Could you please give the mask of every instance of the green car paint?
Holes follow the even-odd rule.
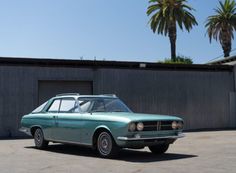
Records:
[[[124,107],[124,112],[115,112],[118,110],[110,111],[83,111],[81,110],[84,105],[78,105],[85,100],[85,104],[89,103],[89,99],[108,99],[112,104],[118,100],[116,96],[101,95],[95,96],[67,95],[55,97],[49,100],[40,111],[31,113],[22,117],[21,124],[22,128],[20,130],[29,135],[33,135],[34,129],[41,128],[43,132],[45,140],[56,142],[78,144],[94,147],[94,137],[99,130],[106,130],[110,132],[116,144],[120,147],[125,148],[125,147],[136,148],[153,145],[161,140],[170,141],[169,143],[173,143],[178,138],[183,137],[182,132],[183,128],[170,129],[166,130],[158,130],[158,123],[156,130],[130,131],[130,124],[134,122],[135,123],[141,122],[145,124],[145,122],[177,122],[182,123],[183,121],[181,118],[174,116],[155,115],[149,114],[134,113]],[[56,99],[64,100],[65,99],[74,99],[76,104],[75,108],[79,110],[72,112],[60,112],[60,110],[53,112],[48,111]],[[119,103],[120,104],[121,108],[123,103]],[[60,105],[59,110],[62,105]],[[60,104],[62,104],[61,100]]]

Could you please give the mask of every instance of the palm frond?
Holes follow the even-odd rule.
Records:
[[[147,14],[148,16],[152,15],[149,22],[150,26],[153,31],[153,32],[157,32],[158,34],[162,34],[167,35],[169,26],[170,27],[171,22],[177,23],[180,29],[183,30],[184,28],[189,32],[192,28],[194,25],[198,25],[198,24],[195,18],[195,17],[189,12],[194,10],[193,8],[186,4],[187,0],[151,0],[149,1],[150,5],[147,10]],[[152,16],[157,16],[158,12],[159,13],[158,18]]]
[[[234,36],[233,32],[236,31],[236,12],[235,14],[236,8],[236,4],[234,0],[225,0],[224,4],[221,0],[219,3],[219,8],[218,6],[215,10],[214,8],[216,14],[208,17],[206,21],[205,26],[207,28],[207,32],[211,43],[213,37],[217,42],[218,38],[221,43],[222,43],[224,39],[232,39],[235,37]],[[227,36],[229,38],[224,38]]]

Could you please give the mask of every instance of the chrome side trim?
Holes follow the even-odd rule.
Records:
[[[47,138],[46,140],[51,142],[58,143],[71,144],[76,145],[80,145],[92,147],[92,145],[88,143],[75,142],[71,141],[61,140],[57,140],[49,139]]]
[[[141,138],[130,137],[132,138],[126,137],[117,137],[118,140],[125,141],[140,141],[145,140],[160,139],[173,139],[182,138],[186,136],[182,133],[180,134],[179,134],[175,136],[170,136],[156,137],[148,137],[144,138],[140,137]]]

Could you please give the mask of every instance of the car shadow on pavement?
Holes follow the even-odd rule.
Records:
[[[132,162],[143,162],[141,163],[148,162],[156,162],[174,160],[185,159],[189,158],[198,157],[197,155],[184,154],[172,153],[168,153],[168,152],[164,154],[158,155],[153,154],[150,152],[142,150],[138,150],[122,149],[119,153],[113,160],[118,160]],[[75,155],[85,157],[92,157],[99,158],[99,157],[95,151],[90,148],[83,147],[71,145],[57,144],[53,145],[50,145],[45,149],[43,151],[51,152],[55,153],[71,155]],[[24,148],[31,149],[35,149],[36,151],[36,148],[32,146],[28,146]]]

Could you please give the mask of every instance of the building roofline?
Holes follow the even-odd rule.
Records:
[[[203,71],[232,71],[233,67],[229,65],[228,65],[209,64],[168,64],[159,63],[143,62],[120,61],[112,61],[90,60],[85,60],[57,59],[35,58],[27,58],[7,57],[0,57],[0,66],[30,66],[51,67],[62,67],[83,68],[118,68],[133,69],[162,70],[160,69],[167,70],[182,70]]]
[[[236,56],[233,56],[226,58],[215,61],[213,61],[206,64],[213,65],[219,65],[232,62],[235,61],[236,61]]]

